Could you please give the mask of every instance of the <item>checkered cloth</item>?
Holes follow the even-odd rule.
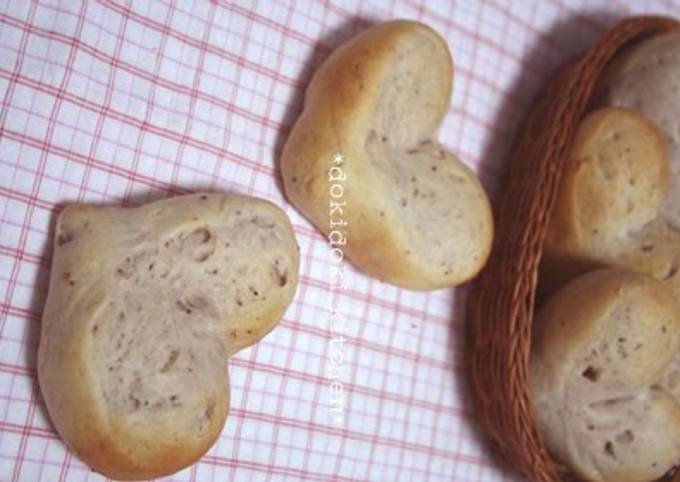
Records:
[[[300,107],[305,85],[313,71],[335,46],[375,21],[408,17],[428,23],[447,39],[456,65],[453,100],[440,139],[478,172],[492,191],[518,121],[542,82],[556,65],[586,46],[621,16],[639,12],[680,13],[679,2],[545,1],[324,1],[182,2],[118,0],[88,3],[6,0],[0,10],[0,481],[102,480],[64,447],[51,425],[36,382],[36,350],[49,275],[52,231],[56,214],[69,201],[134,205],[175,194],[200,190],[233,190],[267,198],[284,208],[292,220],[301,250],[301,280],[297,295],[278,327],[259,344],[234,356],[230,364],[232,396],[230,417],[217,444],[196,464],[166,480],[263,481],[514,481],[485,450],[465,387],[463,298],[459,289],[417,294],[375,281],[346,265],[349,289],[330,293],[328,247],[323,238],[283,197],[276,161]],[[341,422],[329,411],[332,397],[330,307],[334,302],[344,317],[340,377],[344,407]]]

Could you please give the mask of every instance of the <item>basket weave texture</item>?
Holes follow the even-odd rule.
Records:
[[[506,168],[506,175],[495,206],[496,237],[489,262],[471,289],[467,305],[469,376],[481,424],[491,439],[495,450],[510,465],[536,482],[552,482],[573,480],[566,471],[555,462],[546,451],[532,415],[528,379],[528,370],[539,263],[544,240],[566,159],[565,152],[571,141],[575,128],[587,109],[599,78],[609,60],[624,48],[647,37],[680,28],[680,22],[664,17],[633,17],[620,22],[605,34],[596,45],[579,57],[568,62],[556,73],[536,100],[525,118]],[[680,482],[680,474],[672,480]]]

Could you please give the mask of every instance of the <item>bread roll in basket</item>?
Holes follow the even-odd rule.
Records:
[[[646,38],[680,28],[680,24],[673,19],[660,17],[633,17],[620,22],[605,34],[596,45],[577,58],[571,59],[556,73],[536,100],[524,121],[505,169],[507,173],[495,203],[496,236],[490,260],[471,290],[467,306],[469,372],[479,418],[484,429],[490,437],[498,454],[508,463],[534,481],[553,482],[573,480],[567,470],[554,461],[546,450],[532,414],[529,383],[529,361],[531,346],[532,323],[536,307],[538,271],[544,241],[566,159],[565,154],[578,124],[592,103],[596,85],[609,61],[625,48]],[[667,476],[665,480],[680,481],[680,476]]]

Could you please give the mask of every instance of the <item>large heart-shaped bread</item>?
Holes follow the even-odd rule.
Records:
[[[292,228],[285,214],[269,202],[237,194],[195,194],[163,200],[132,209],[78,205],[67,206],[58,218],[49,292],[43,318],[38,360],[39,383],[51,418],[64,441],[93,469],[116,479],[144,479],[172,473],[194,462],[210,448],[224,426],[229,404],[228,356],[257,341],[274,327],[293,297],[297,285],[298,251]]]
[[[483,266],[489,254],[492,238],[492,217],[486,194],[472,171],[436,141],[435,135],[449,106],[452,86],[452,61],[445,41],[426,25],[410,21],[392,21],[374,26],[338,48],[316,72],[306,93],[304,108],[285,145],[281,162],[286,193],[290,200],[340,249],[360,268],[379,279],[411,289],[431,289],[458,284],[473,277]]]
[[[584,480],[616,482],[647,482],[662,476],[680,460],[680,406],[672,394],[660,385],[663,374],[680,347],[680,308],[670,287],[648,276],[621,269],[595,270],[573,280],[555,293],[539,311],[534,322],[531,362],[532,399],[535,417],[548,448],[558,459],[567,464]]]

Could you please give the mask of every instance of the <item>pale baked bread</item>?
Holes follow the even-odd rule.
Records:
[[[228,356],[257,341],[273,328],[292,299],[297,284],[298,252],[292,228],[284,212],[269,202],[237,194],[194,194],[155,202],[132,209],[81,205],[68,205],[58,218],[48,299],[44,310],[38,358],[39,383],[52,421],[67,445],[93,469],[115,479],[145,479],[175,472],[193,463],[209,449],[224,426],[229,404]]]
[[[482,268],[489,254],[492,238],[492,216],[485,192],[472,171],[435,140],[436,132],[449,106],[452,86],[452,61],[445,41],[425,25],[410,21],[392,21],[372,27],[337,49],[316,72],[307,90],[303,110],[284,147],[281,163],[286,194],[293,204],[325,234],[333,236],[345,253],[360,269],[384,281],[412,289],[426,290],[458,284],[471,278]],[[333,208],[331,201],[339,203],[339,207]],[[331,194],[333,184],[340,186]]]
[[[620,482],[647,482],[662,476],[680,460],[680,406],[675,398],[658,384],[680,345],[680,319],[677,315],[680,306],[666,285],[647,276],[624,270],[605,269],[593,271],[575,279],[556,292],[538,312],[535,320],[530,367],[532,398],[536,421],[550,451],[585,480]]]
[[[677,265],[680,252],[680,238],[658,213],[666,194],[668,178],[668,163],[663,142],[653,125],[637,114],[622,109],[606,108],[591,113],[579,125],[568,154],[569,158],[562,177],[551,221],[545,242],[541,270],[541,290],[550,292],[575,276],[597,267],[615,265],[647,273],[658,279],[667,279],[674,284],[678,284]]]
[[[680,228],[680,114],[680,37],[680,33],[677,31],[655,36],[632,47],[616,58],[605,74],[601,86],[600,101],[606,105],[628,108],[639,112],[651,121],[663,135],[668,147],[671,171],[671,180],[668,194],[661,208],[661,213],[675,228]]]

